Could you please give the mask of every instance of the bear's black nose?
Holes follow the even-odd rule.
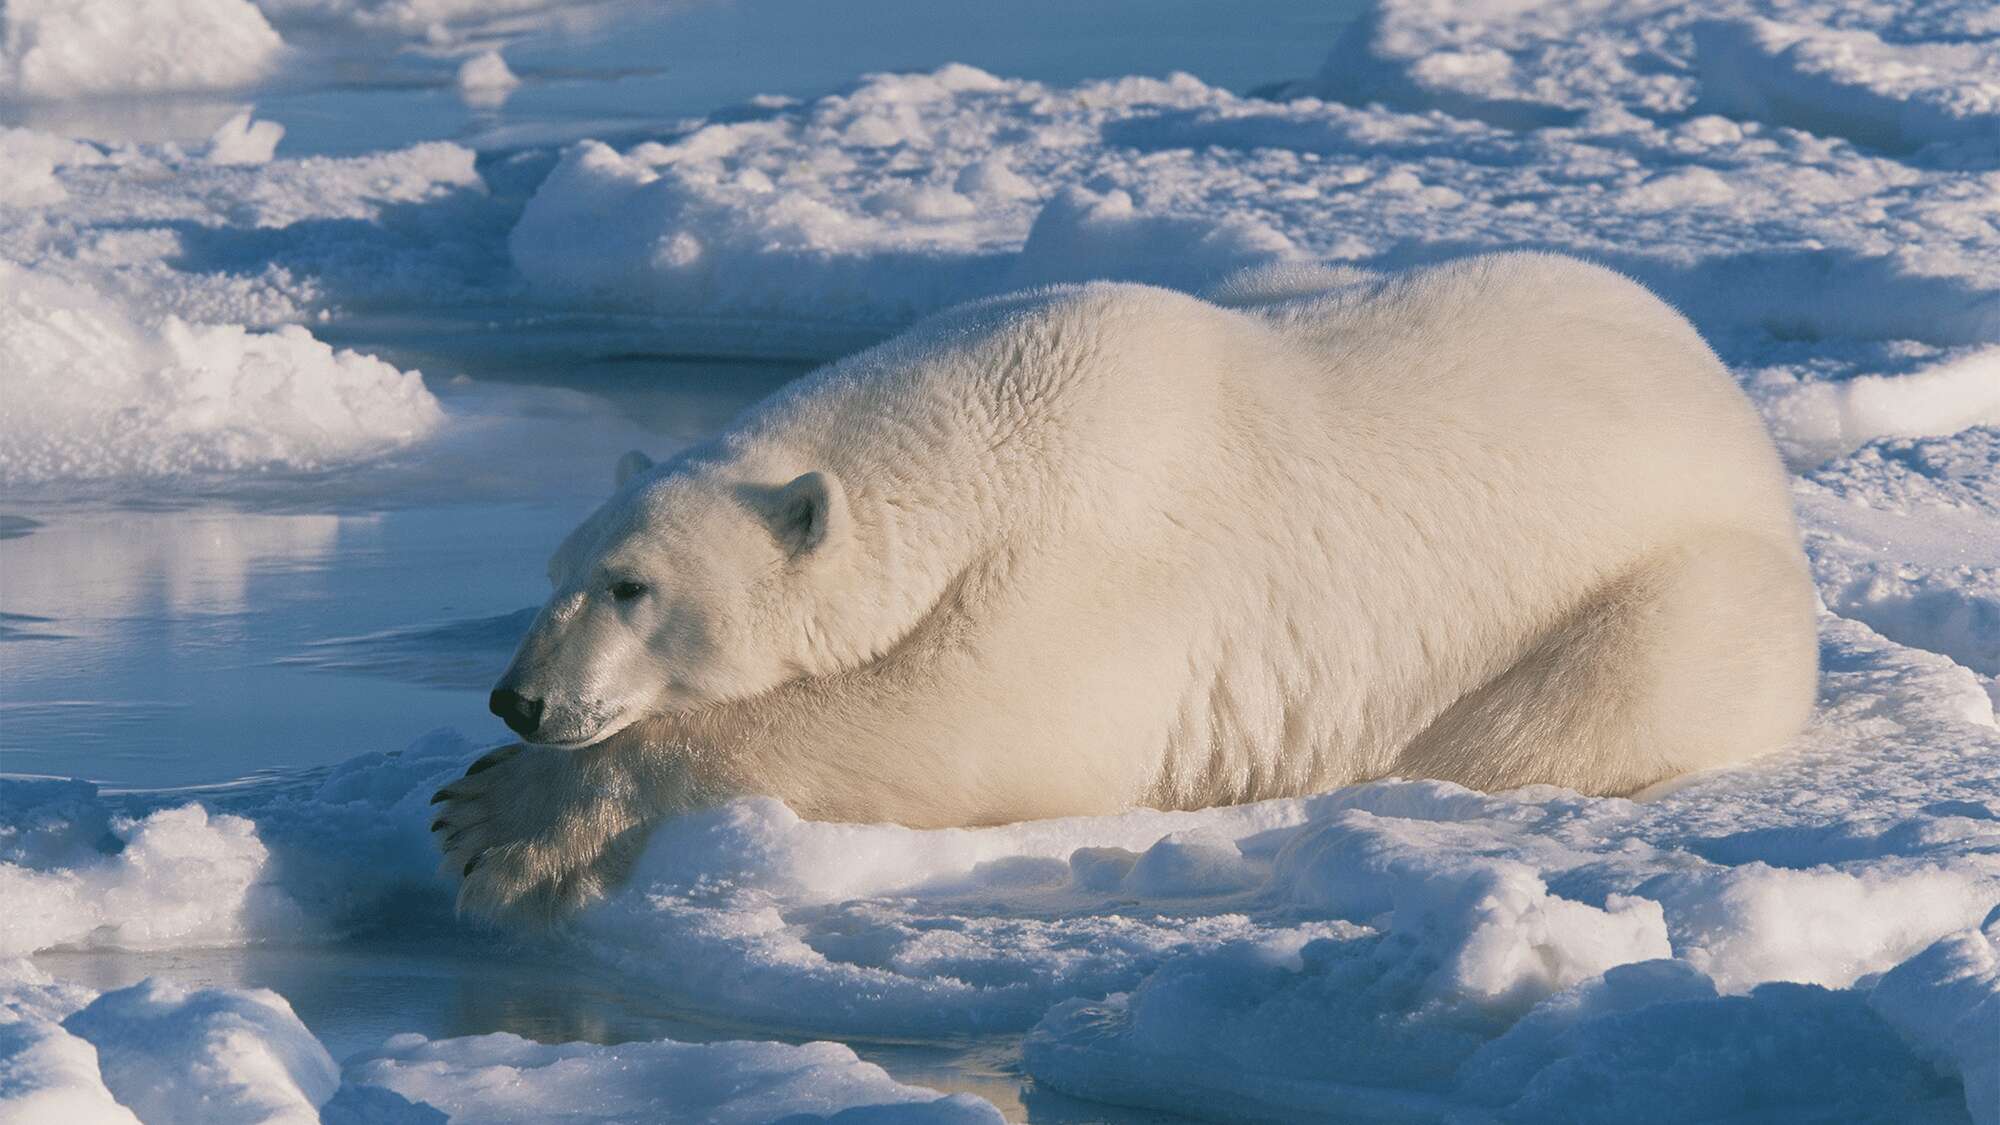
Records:
[[[511,690],[501,689],[492,692],[489,701],[490,710],[504,721],[509,728],[523,737],[531,737],[538,727],[544,708],[543,700],[526,698]]]

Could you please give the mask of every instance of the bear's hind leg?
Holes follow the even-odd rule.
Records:
[[[1626,794],[1676,774],[1738,762],[1779,747],[1806,722],[1815,692],[1817,646],[1813,592],[1796,549],[1750,533],[1721,529],[1662,552],[1601,588],[1500,677],[1455,702],[1402,751],[1391,772],[1448,780],[1487,791],[1545,782],[1595,794]]]

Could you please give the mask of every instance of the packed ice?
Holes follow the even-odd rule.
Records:
[[[463,450],[500,432],[406,365],[332,344],[323,325],[387,314],[513,326],[559,322],[612,353],[648,331],[686,352],[829,358],[953,302],[1032,284],[1115,276],[1231,298],[1249,289],[1354,279],[1471,251],[1528,246],[1590,256],[1642,279],[1696,321],[1763,413],[1787,461],[1823,610],[1821,706],[1809,732],[1780,755],[1614,800],[1539,787],[1494,795],[1401,778],[1251,806],[934,831],[807,821],[772,799],[742,799],[661,826],[629,884],[554,933],[513,938],[724,1022],[867,1041],[1009,1035],[1033,1084],[1099,1102],[1225,1117],[1470,1121],[1796,1119],[2000,1123],[2000,222],[2000,14],[1981,0],[1732,0],[1624,5],[1375,1],[1311,73],[1232,93],[1183,74],[1054,85],[957,66],[863,77],[824,97],[768,97],[650,135],[294,156],[278,124],[234,104],[185,147],[0,128],[0,482],[43,490],[106,480],[230,482]],[[899,1080],[836,1042],[559,1042],[404,1034],[339,1060],[274,992],[150,982],[103,990],[51,976],[31,959],[54,950],[338,945],[356,933],[449,924],[452,887],[424,830],[428,796],[486,745],[442,731],[326,766],[197,790],[116,791],[75,779],[9,777],[0,790],[1,1118],[162,1121],[996,1119],[992,1105]],[[138,4],[9,0],[0,93],[22,98],[251,86],[279,66],[294,28],[336,26],[423,43],[453,60],[442,83],[473,104],[498,105],[519,81],[494,45],[527,23],[593,18],[611,6],[418,0],[151,0]],[[363,644],[420,682],[440,645],[503,651],[526,619],[508,614],[450,636],[374,635],[312,650],[323,661]]]

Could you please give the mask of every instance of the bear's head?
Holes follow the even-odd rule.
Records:
[[[553,591],[492,693],[491,708],[522,738],[544,745],[574,749],[600,741],[642,718],[748,698],[821,668],[828,659],[812,607],[837,583],[852,535],[845,492],[835,475],[813,469],[764,481],[730,457],[703,457],[699,451],[658,467],[637,452],[620,460],[616,493],[565,539],[548,566]]]

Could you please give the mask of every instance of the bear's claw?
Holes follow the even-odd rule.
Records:
[[[452,799],[452,795],[448,787],[438,790],[428,802],[433,805]]]
[[[447,826],[447,820],[440,818],[430,824],[428,831],[432,833],[436,833]]]

